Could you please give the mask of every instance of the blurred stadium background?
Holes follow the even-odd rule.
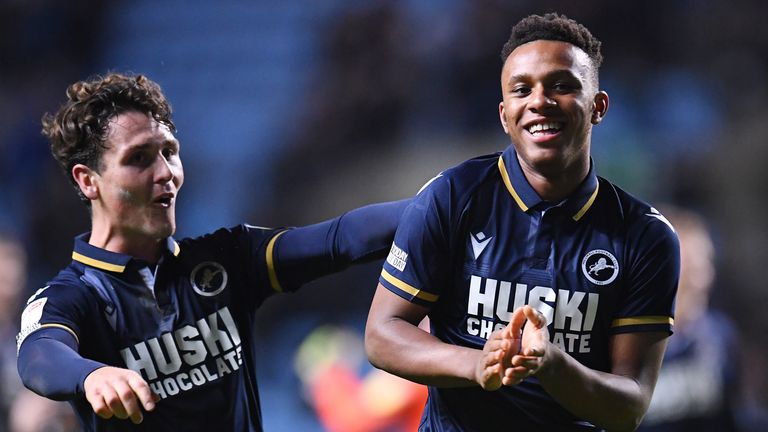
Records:
[[[740,335],[739,350],[727,356],[742,373],[738,397],[740,413],[747,425],[764,422],[768,397],[768,324],[765,264],[768,260],[768,67],[768,3],[758,0],[616,2],[605,0],[560,1],[550,0],[378,0],[253,0],[198,1],[0,0],[0,213],[0,231],[19,239],[28,256],[23,294],[0,297],[3,346],[2,382],[4,414],[16,393],[13,337],[18,327],[19,302],[68,263],[73,236],[88,229],[88,215],[55,164],[39,131],[41,114],[57,109],[68,83],[110,70],[144,73],[162,85],[174,108],[187,179],[178,204],[179,238],[242,222],[271,226],[312,223],[365,203],[409,197],[436,172],[470,157],[503,149],[508,144],[497,121],[499,53],[512,24],[527,14],[559,11],[585,24],[603,41],[605,59],[600,83],[612,98],[608,118],[594,131],[593,154],[599,174],[653,203],[674,203],[698,210],[707,217],[715,232],[719,272],[711,304],[733,318]],[[259,378],[266,430],[322,430],[290,364],[298,345],[319,324],[334,324],[361,331],[380,266],[370,265],[318,281],[297,294],[270,300],[261,310],[258,324]]]

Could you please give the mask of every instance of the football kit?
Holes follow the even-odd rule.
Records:
[[[406,300],[427,307],[432,333],[445,343],[482,349],[492,331],[506,327],[514,310],[527,304],[541,312],[546,318],[551,342],[586,366],[599,371],[610,371],[609,342],[612,335],[628,332],[672,332],[674,299],[679,271],[679,248],[676,234],[661,213],[596,175],[593,168],[573,193],[559,203],[543,201],[526,180],[512,145],[502,153],[474,158],[440,174],[421,190],[404,214],[380,277],[380,284]],[[488,392],[479,387],[457,388],[431,388],[420,427],[422,431],[486,431],[505,427],[521,430],[598,430],[595,426],[571,414],[546,393],[534,375],[517,385]]]
[[[43,396],[71,402],[86,431],[153,430],[200,430],[261,431],[262,424],[256,376],[253,337],[254,314],[265,299],[278,292],[296,290],[304,283],[357,262],[384,257],[406,201],[364,207],[320,224],[288,230],[272,229],[243,225],[186,240],[166,239],[160,261],[154,266],[135,258],[101,249],[88,243],[89,233],[76,237],[71,264],[30,298],[22,315],[21,331],[18,337],[20,374],[26,385]],[[93,370],[106,365],[131,369],[140,373],[160,400],[153,411],[145,413],[141,425],[114,418],[107,420],[98,417],[84,396],[83,381]]]

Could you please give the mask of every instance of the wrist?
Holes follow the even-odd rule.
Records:
[[[548,341],[547,340],[541,364],[536,374],[541,380],[547,380],[556,375],[562,361],[563,352],[555,345]]]

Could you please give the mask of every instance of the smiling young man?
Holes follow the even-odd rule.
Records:
[[[512,143],[501,153],[476,158],[441,173],[421,190],[404,214],[382,272],[366,327],[366,349],[373,365],[429,386],[429,398],[422,417],[421,431],[546,430],[634,430],[646,411],[673,323],[672,311],[679,270],[679,246],[672,228],[658,211],[596,175],[590,155],[591,129],[602,121],[609,107],[608,95],[599,89],[600,43],[585,27],[559,14],[531,15],[515,25],[502,53],[500,121]],[[423,332],[415,326],[428,315],[432,332]]]
[[[304,283],[357,262],[385,256],[406,201],[367,206],[319,224],[293,229],[269,229],[244,224],[196,238],[175,241],[175,203],[185,178],[170,107],[159,87],[144,76],[110,75],[76,83],[67,90],[68,100],[56,114],[43,117],[43,133],[49,138],[53,154],[91,211],[92,231],[76,237],[71,263],[27,301],[18,338],[18,370],[26,386],[45,397],[71,402],[86,431],[155,430],[261,430],[261,416],[256,379],[252,329],[256,310],[271,294],[295,290]]]

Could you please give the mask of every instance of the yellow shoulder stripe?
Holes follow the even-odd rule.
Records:
[[[504,183],[507,189],[515,201],[522,210],[522,211],[527,212],[528,208],[516,192],[512,185],[509,177],[502,157],[500,156],[498,160],[498,167]]]
[[[382,270],[382,277],[387,281],[398,288],[420,299],[430,302],[434,302],[438,300],[440,296],[420,290],[398,279],[390,274],[386,270]]]
[[[611,327],[619,327],[633,325],[662,324],[674,325],[674,318],[667,316],[640,316],[642,317],[623,318],[617,319],[612,322]]]
[[[267,246],[266,255],[266,261],[268,273],[270,284],[273,290],[277,292],[283,292],[282,288],[280,285],[276,272],[273,253],[275,244],[277,239],[287,231],[281,231],[272,237],[269,242]]]
[[[121,265],[113,264],[91,258],[83,255],[77,252],[73,251],[72,254],[72,259],[93,267],[108,271],[121,273],[125,270],[125,266]]]

